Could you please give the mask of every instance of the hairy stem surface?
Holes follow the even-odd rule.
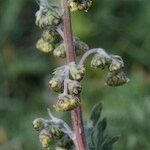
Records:
[[[69,9],[67,4],[67,0],[63,0],[63,5],[64,13],[63,17],[64,27],[64,36],[66,49],[67,59],[68,63],[73,62],[74,62],[76,57],[75,52],[75,50],[73,42],[72,28],[71,23],[71,16],[70,9]],[[82,110],[81,107],[78,107],[78,108],[72,111],[71,110],[71,115],[73,128],[76,138],[76,145],[75,145],[77,150],[88,150],[88,146],[87,146],[85,134],[83,122]]]

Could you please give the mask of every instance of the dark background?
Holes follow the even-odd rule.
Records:
[[[85,123],[92,107],[97,101],[101,100],[104,106],[103,115],[107,117],[108,123],[108,127],[107,132],[111,135],[121,135],[120,139],[115,148],[117,150],[150,150],[150,92],[150,63],[149,59],[150,53],[150,0],[94,0],[93,5],[88,13],[81,12],[73,13],[73,26],[74,34],[89,44],[90,47],[102,47],[112,53],[121,55],[125,61],[126,67],[126,71],[131,81],[126,85],[121,87],[111,88],[103,85],[106,74],[105,71],[96,70],[89,68],[89,61],[87,64],[87,74],[83,82],[84,83],[82,97]],[[0,150],[39,150],[41,149],[36,132],[32,129],[32,120],[37,117],[47,117],[47,107],[52,108],[52,105],[56,99],[55,93],[52,93],[48,87],[48,82],[51,77],[51,73],[55,67],[65,63],[64,60],[56,61],[57,59],[49,55],[42,53],[35,49],[35,44],[39,37],[41,32],[39,28],[35,26],[35,16],[38,6],[34,0],[1,0],[0,3]],[[54,113],[58,116],[63,118],[63,114]]]

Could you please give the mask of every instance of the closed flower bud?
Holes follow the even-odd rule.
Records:
[[[82,80],[85,74],[85,68],[82,66],[78,66],[73,62],[69,64],[69,67],[70,73],[73,79],[78,81]]]
[[[91,8],[92,2],[91,0],[83,0],[79,1],[75,0],[70,2],[69,3],[71,10],[72,11],[76,11],[78,10],[83,11],[81,10],[86,11],[89,9],[90,6]]]
[[[78,9],[78,3],[76,2],[70,2],[69,6],[70,4],[70,9],[73,13],[73,11],[77,11]]]
[[[91,67],[95,68],[99,68],[103,69],[107,66],[109,62],[109,58],[101,56],[100,54],[96,54],[93,58],[91,62]]]
[[[41,143],[43,148],[49,148],[50,145],[53,144],[54,140],[54,138],[52,134],[47,131],[47,130],[44,129],[40,132],[39,139]]]
[[[59,76],[55,76],[49,81],[49,85],[53,91],[58,92],[62,92],[63,88],[63,82],[64,80],[62,76],[61,75]]]
[[[82,10],[87,12],[90,7],[91,7],[92,3],[92,1],[90,0],[86,0],[79,5],[78,6],[78,10],[81,10],[82,12]]]
[[[55,48],[53,52],[54,56],[61,57],[61,58],[65,58],[66,56],[65,45],[63,41],[62,43]]]
[[[49,86],[56,92],[61,92],[63,89],[64,76],[64,72],[65,66],[61,66],[61,67],[56,68],[54,72],[53,73],[54,76],[53,77],[49,82]]]
[[[41,37],[40,41],[39,39],[36,45],[36,48],[41,51],[45,53],[49,53],[49,52],[53,51],[54,47],[53,45],[46,41],[44,41]]]
[[[35,130],[40,131],[44,128],[45,124],[44,123],[44,119],[42,118],[38,118],[34,120],[33,123],[32,123]]]
[[[69,80],[68,85],[68,89],[70,94],[75,94],[76,95],[80,93],[82,88],[80,82],[73,80]]]
[[[51,127],[51,132],[55,138],[56,139],[60,139],[64,134],[60,129],[55,127]]]
[[[46,9],[45,9],[43,10],[39,10],[36,14],[36,25],[37,25],[41,28],[54,27],[58,26],[61,21],[61,18],[58,14],[58,13],[53,10],[54,11]]]
[[[124,84],[128,82],[129,82],[129,80],[123,71],[119,72],[110,72],[107,77],[106,84],[106,85],[111,86],[119,86]]]
[[[109,67],[109,71],[112,71],[110,72],[115,71],[116,71],[120,70],[124,68],[124,63],[121,57],[119,56],[117,56],[113,55],[112,58],[112,60]]]
[[[80,107],[80,102],[78,98],[72,95],[66,95],[62,94],[60,95],[59,95],[57,103],[54,105],[54,107],[56,110],[57,111],[70,111],[78,107],[79,105]]]
[[[44,30],[42,36],[43,40],[46,41],[50,43],[54,43],[54,42],[58,36],[58,34],[53,30]]]

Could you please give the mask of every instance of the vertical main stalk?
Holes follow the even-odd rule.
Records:
[[[75,47],[74,47],[72,31],[71,18],[70,8],[68,6],[67,0],[63,0],[63,6],[64,12],[63,16],[64,28],[64,35],[66,50],[67,58],[67,62],[74,62],[76,57],[75,52]],[[72,111],[71,112],[72,123],[74,132],[76,136],[76,150],[88,150],[88,148],[86,140],[84,128],[83,121],[82,111],[81,107],[78,107],[78,108]]]

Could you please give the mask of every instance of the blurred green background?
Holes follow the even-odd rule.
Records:
[[[150,0],[94,0],[93,5],[88,13],[79,12],[73,14],[73,24],[74,34],[78,36],[92,47],[103,47],[112,53],[121,55],[125,61],[126,67],[126,71],[131,81],[126,85],[122,87],[112,88],[104,86],[106,71],[95,70],[88,67],[89,62],[87,62],[87,75],[83,82],[84,86],[82,96],[85,123],[93,105],[98,101],[102,101],[104,106],[103,115],[107,117],[108,123],[108,128],[107,132],[111,135],[120,135],[120,141],[115,145],[115,150],[150,150],[150,73]],[[47,107],[51,107],[56,99],[55,94],[48,89],[48,82],[51,77],[51,74],[54,68],[65,62],[64,60],[58,62],[57,59],[49,55],[46,55],[36,50],[35,43],[40,36],[41,32],[35,25],[35,16],[38,6],[34,0],[1,0],[0,3],[0,85],[0,150],[39,150],[41,149],[36,132],[32,128],[32,120],[37,117],[47,117]],[[63,118],[64,114],[54,113]]]

